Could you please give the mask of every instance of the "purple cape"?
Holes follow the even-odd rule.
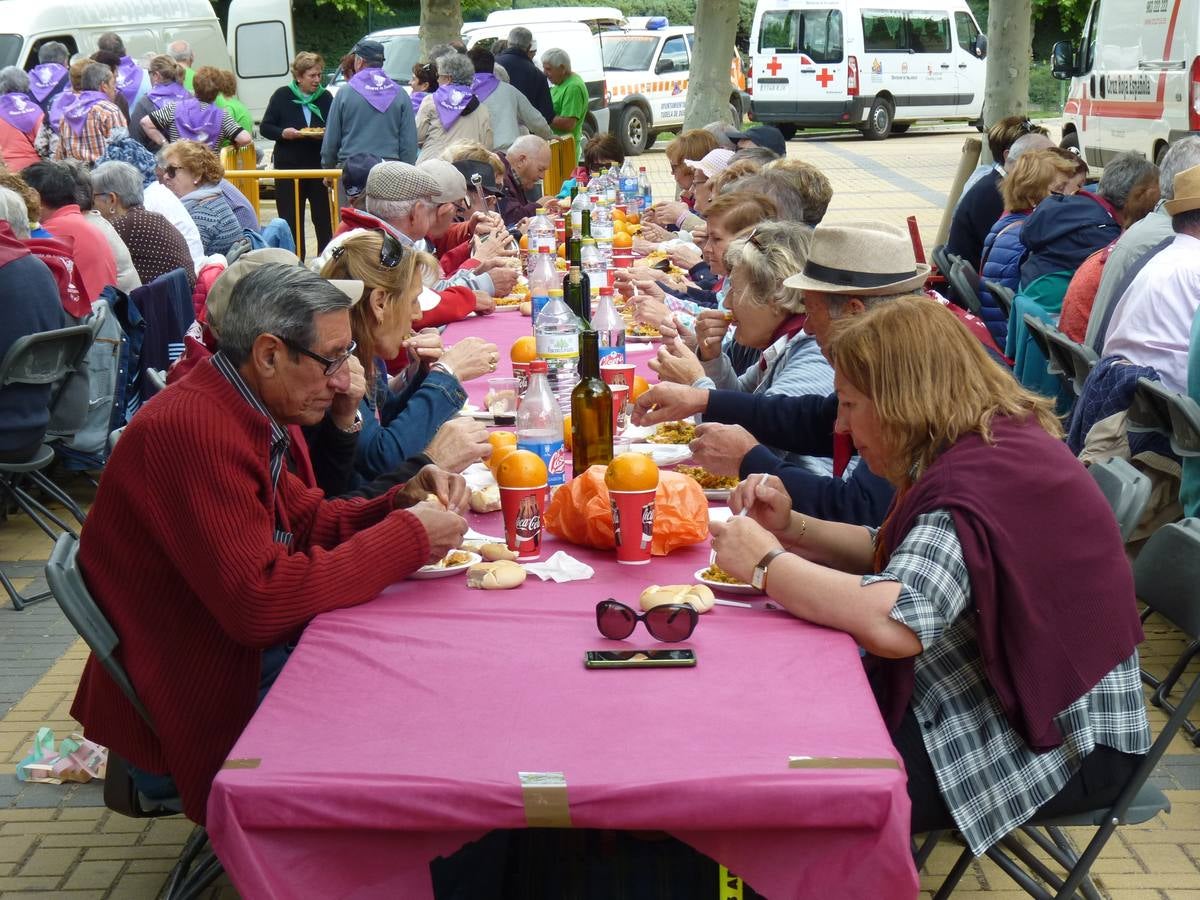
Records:
[[[78,136],[82,133],[90,110],[100,102],[110,102],[108,96],[98,91],[84,91],[75,95],[68,95],[64,92],[64,97],[69,97],[60,108],[61,114],[74,134]]]
[[[33,132],[44,114],[40,106],[35,103],[32,98],[22,93],[10,93],[0,95],[0,118],[19,131],[25,134]]]
[[[364,68],[354,75],[348,83],[351,88],[362,97],[378,112],[383,112],[388,109],[394,99],[401,89],[398,84],[389,77],[379,68]]]
[[[494,74],[488,73],[477,73],[474,77],[471,88],[472,92],[476,96],[480,103],[484,103],[497,88],[501,82]]]
[[[125,97],[129,107],[133,106],[141,90],[145,73],[143,69],[128,55],[121,58],[117,69],[115,81],[117,90]]]
[[[30,93],[39,104],[46,100],[69,74],[68,69],[59,63],[38,64],[29,71],[30,85]]]
[[[474,97],[470,90],[460,85],[451,84],[441,86],[432,94],[433,102],[443,129],[449,131]]]
[[[428,96],[428,92],[422,91],[413,91],[411,94],[411,102],[414,115],[416,114],[424,98]]]
[[[174,121],[181,140],[191,140],[203,143],[215,150],[221,137],[221,127],[225,111],[214,104],[206,104],[193,97],[189,97],[175,104],[174,113]]]
[[[190,95],[182,85],[174,82],[152,86],[148,94],[155,108],[159,109],[169,102],[185,100]]]

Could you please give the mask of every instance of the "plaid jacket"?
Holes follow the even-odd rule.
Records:
[[[97,103],[89,110],[82,133],[76,135],[64,117],[60,127],[60,140],[55,152],[55,159],[73,158],[90,165],[96,162],[103,154],[114,129],[127,127],[127,122],[121,110],[112,102],[105,101]]]

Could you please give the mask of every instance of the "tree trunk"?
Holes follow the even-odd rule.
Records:
[[[697,0],[694,22],[695,36],[685,110],[684,130],[700,128],[711,122],[719,120],[730,122],[729,99],[731,91],[730,70],[739,11],[738,0]]]
[[[420,0],[420,21],[421,59],[427,61],[431,50],[435,46],[461,40],[463,23],[461,3],[456,0]]]
[[[1028,114],[1028,104],[1032,30],[1031,0],[991,0],[987,23],[988,51],[985,83],[984,124],[988,127],[1007,116]],[[990,154],[985,141],[980,162],[990,161]]]

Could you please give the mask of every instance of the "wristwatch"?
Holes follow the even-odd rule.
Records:
[[[756,589],[766,593],[767,570],[771,562],[778,556],[786,552],[783,548],[774,548],[763,556],[761,560],[755,566],[752,574],[751,585]]]
[[[450,366],[442,360],[438,360],[430,366],[430,371],[441,371],[448,376],[452,378],[456,378],[456,374]]]
[[[362,430],[363,424],[363,418],[360,411],[356,411],[354,422],[349,427],[338,429],[345,434],[357,434]]]

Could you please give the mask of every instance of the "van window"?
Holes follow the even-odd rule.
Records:
[[[385,73],[402,85],[408,83],[412,76],[413,65],[421,61],[420,40],[417,35],[399,35],[384,41],[385,60],[383,68]],[[485,42],[489,50],[496,39]]]
[[[909,38],[909,46],[915,53],[949,53],[951,49],[950,27],[947,14],[942,12],[913,11],[908,14]]]
[[[960,47],[968,53],[974,55],[975,51],[975,40],[980,32],[973,19],[968,13],[959,11],[955,13],[957,40]]]
[[[684,38],[680,36],[666,39],[660,57],[660,62],[669,59],[674,63],[673,72],[683,72],[689,70],[689,60]]]
[[[764,12],[760,25],[758,50],[770,49],[779,54],[802,53],[808,56],[816,63],[838,63],[843,57],[842,15],[839,9],[807,9],[803,10],[774,10]]]
[[[22,36],[14,34],[0,34],[0,67],[4,67],[17,64],[20,51],[23,44],[23,40]]]
[[[904,27],[904,13],[898,10],[864,9],[862,15],[864,46],[866,51],[881,52],[908,51],[908,44]]]
[[[288,75],[290,70],[290,61],[287,51],[286,29],[282,21],[262,21],[238,25],[235,37],[235,51],[238,77],[246,78],[263,77],[276,77]]]
[[[1087,26],[1087,37],[1081,69],[1081,73],[1088,73],[1093,69],[1096,55],[1096,45],[1098,33],[1098,22],[1100,11],[1100,0],[1094,0],[1090,10]]]
[[[601,38],[603,62],[604,68],[621,71],[643,71],[649,69],[653,55],[659,41],[658,36],[644,35],[616,35],[604,34]],[[686,68],[686,55],[683,66]]]

